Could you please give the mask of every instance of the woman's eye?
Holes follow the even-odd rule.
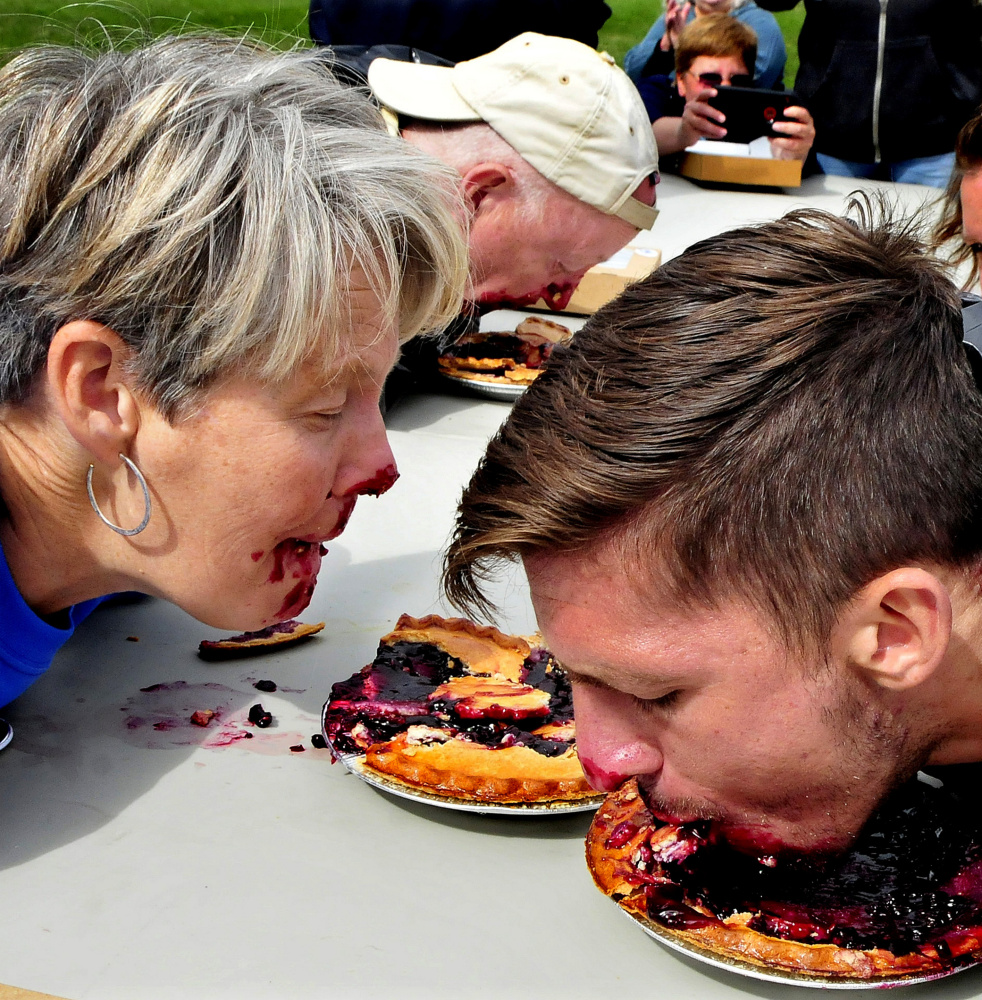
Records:
[[[676,689],[666,694],[654,699],[643,699],[635,697],[633,699],[634,704],[644,713],[650,713],[659,709],[664,710],[673,707],[678,701],[682,693],[680,689]]]

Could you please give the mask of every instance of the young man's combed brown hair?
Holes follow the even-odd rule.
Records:
[[[857,205],[855,222],[812,210],[798,210],[775,222],[735,230],[698,243],[598,312],[518,403],[491,445],[462,498],[445,569],[446,591],[457,606],[490,609],[481,587],[496,560],[612,547],[641,592],[657,576],[681,605],[709,607],[727,596],[747,600],[778,626],[791,645],[822,646],[840,609],[865,583],[893,567],[912,564],[970,567],[982,552],[982,397],[963,352],[958,294],[908,226]]]

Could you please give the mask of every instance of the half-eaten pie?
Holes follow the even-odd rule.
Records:
[[[404,787],[452,799],[476,802],[510,803],[585,802],[602,800],[585,780],[576,754],[571,692],[567,676],[548,651],[524,639],[460,618],[446,619],[433,615],[418,619],[403,614],[393,631],[382,638],[375,660],[346,681],[335,684],[324,712],[324,732],[336,756],[344,757],[346,765]]]
[[[675,825],[656,820],[633,779],[611,794],[595,816],[586,841],[587,862],[597,885],[657,938],[711,960],[827,980],[860,979],[872,983],[939,975],[978,961],[982,952],[982,814],[978,802],[979,768],[939,768],[948,773],[941,789],[917,780],[904,785],[877,810],[848,854],[819,863],[808,858],[758,857],[739,853],[715,837],[707,820]]]
[[[459,379],[517,384],[529,384],[539,375],[557,343],[569,339],[571,332],[567,327],[541,317],[529,317],[521,322],[513,333],[501,332],[478,332],[465,335],[445,350],[437,359],[440,372]]]

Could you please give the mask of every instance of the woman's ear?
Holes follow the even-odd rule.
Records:
[[[66,427],[79,444],[100,461],[118,465],[118,454],[129,451],[129,444],[139,425],[139,405],[125,377],[125,364],[133,354],[114,330],[93,321],[75,320],[59,328],[54,335],[48,350],[46,375],[49,396]]]
[[[836,627],[835,643],[853,665],[863,670],[867,677],[882,688],[899,691],[914,687],[931,677],[943,661],[948,646],[952,625],[952,606],[948,590],[936,576],[920,568],[904,567],[889,572],[877,578],[862,589],[841,617]]]

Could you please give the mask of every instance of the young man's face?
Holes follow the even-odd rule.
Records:
[[[574,693],[578,751],[587,776],[596,787],[608,791],[635,774],[657,812],[674,820],[712,819],[731,842],[749,852],[768,855],[784,849],[837,850],[847,845],[887,789],[917,768],[904,726],[884,708],[859,672],[848,665],[792,654],[757,612],[736,601],[725,601],[715,610],[681,610],[651,589],[642,597],[623,572],[602,556],[538,556],[526,561],[535,609],[546,644],[570,671]]]

